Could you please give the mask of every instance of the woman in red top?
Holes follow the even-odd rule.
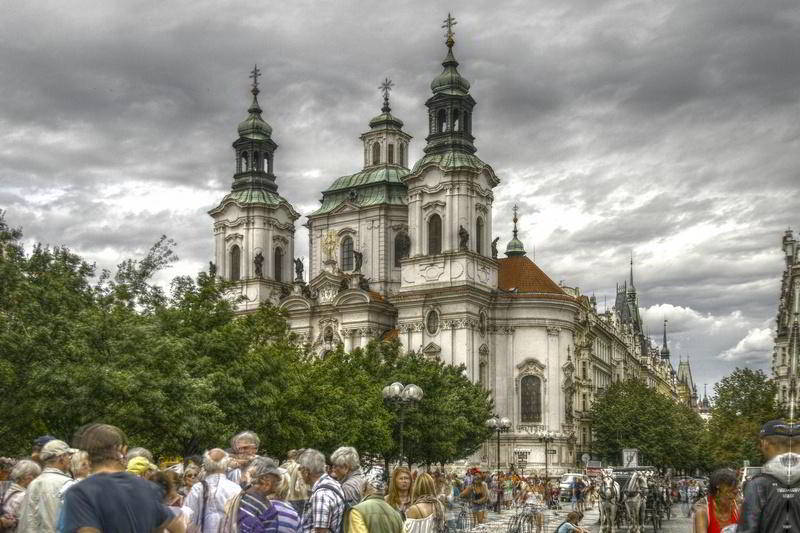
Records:
[[[694,533],[720,533],[724,527],[738,522],[739,515],[736,496],[738,492],[736,472],[730,469],[721,469],[714,472],[711,476],[709,484],[709,493],[707,497],[699,499],[694,508],[695,513],[694,520]]]

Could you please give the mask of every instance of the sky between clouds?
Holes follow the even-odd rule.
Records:
[[[263,72],[260,101],[278,144],[275,166],[280,192],[304,215],[316,209],[323,190],[337,177],[360,170],[363,151],[358,137],[382,104],[377,85],[387,76],[395,81],[391,107],[413,137],[410,161],[420,158],[426,132],[426,100],[445,53],[441,23],[449,10],[457,18],[455,55],[477,101],[473,123],[479,157],[493,166],[502,182],[495,190],[494,228],[502,243],[510,239],[510,208],[516,201],[521,207],[521,236],[529,253],[551,277],[613,304],[616,282],[625,280],[631,251],[644,317],[655,338],[668,318],[673,359],[689,355],[700,393],[736,366],[769,367],[782,261],[779,242],[786,227],[800,225],[800,8],[796,0],[550,1],[504,2],[202,2],[6,2],[0,22],[0,207],[11,225],[22,226],[28,243],[64,244],[105,268],[143,252],[164,233],[178,241],[179,261],[168,274],[197,274],[212,256],[212,224],[207,213],[230,188],[234,162],[231,144],[249,103],[248,71],[258,62]],[[307,255],[307,233],[298,225],[298,254]]]

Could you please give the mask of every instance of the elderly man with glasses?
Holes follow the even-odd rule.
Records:
[[[250,462],[257,456],[260,444],[260,440],[257,434],[251,431],[244,431],[235,435],[231,440],[231,448],[232,448],[236,466],[231,470],[227,474],[228,479],[238,484],[242,487],[246,486],[248,481],[244,475]]]

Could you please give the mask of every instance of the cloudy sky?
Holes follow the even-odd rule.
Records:
[[[11,225],[22,226],[28,243],[64,244],[105,268],[143,252],[164,233],[177,240],[180,260],[168,274],[196,274],[212,256],[211,221],[207,214],[230,188],[236,125],[247,114],[249,71],[256,62],[264,73],[260,100],[279,147],[275,162],[280,191],[304,215],[318,206],[319,192],[338,176],[358,171],[361,161],[360,135],[380,108],[379,81],[393,78],[392,109],[415,138],[410,160],[420,157],[426,131],[425,102],[445,52],[441,21],[451,10],[457,19],[455,53],[477,103],[473,126],[480,157],[493,166],[502,182],[495,191],[494,226],[502,242],[510,238],[509,206],[521,204],[521,237],[536,262],[553,278],[612,303],[616,283],[625,279],[632,252],[644,316],[655,337],[664,318],[670,319],[672,356],[690,356],[699,392],[739,364],[768,368],[782,265],[780,240],[787,227],[800,225],[800,4],[795,0],[721,0],[450,2],[170,1],[10,1],[0,19],[0,207]],[[305,256],[307,235],[299,230],[298,252]]]

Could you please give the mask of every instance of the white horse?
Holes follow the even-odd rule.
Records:
[[[647,489],[647,481],[645,475],[641,472],[635,471],[624,489],[625,501],[625,506],[629,523],[628,533],[642,533],[642,524],[641,513],[644,502],[644,494]]]
[[[618,484],[609,473],[604,473],[598,490],[600,517],[601,533],[614,533],[617,505],[620,498],[620,488]]]

